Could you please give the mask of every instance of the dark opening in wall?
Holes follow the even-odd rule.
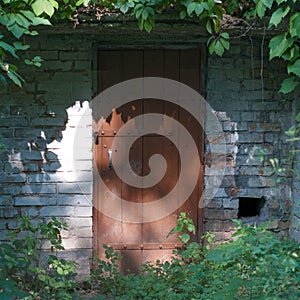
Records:
[[[260,212],[265,203],[265,199],[263,197],[261,198],[239,197],[239,201],[238,218],[244,217],[248,217],[259,216],[260,214]]]

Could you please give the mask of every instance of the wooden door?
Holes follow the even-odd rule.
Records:
[[[203,186],[202,140],[203,134],[202,128],[194,118],[185,110],[170,102],[154,99],[143,99],[129,102],[115,109],[98,131],[98,143],[94,147],[95,172],[94,181],[93,242],[94,251],[100,258],[104,258],[103,244],[111,245],[123,257],[119,268],[124,272],[136,272],[141,264],[150,261],[160,260],[164,261],[170,259],[175,248],[180,247],[181,243],[175,235],[167,237],[171,229],[176,226],[177,218],[181,211],[186,211],[193,220],[197,228],[197,234],[193,240],[198,240],[202,233],[202,227],[203,223],[202,212],[198,205]],[[197,147],[201,162],[197,184],[188,200],[167,216],[162,219],[149,222],[130,223],[122,220],[122,215],[125,209],[122,205],[114,208],[116,214],[120,216],[119,220],[106,216],[97,208],[99,203],[104,203],[110,200],[108,191],[127,201],[141,204],[157,200],[161,198],[172,190],[178,179],[181,167],[179,153],[175,144],[166,137],[155,134],[149,134],[138,137],[130,147],[129,156],[129,163],[132,170],[137,176],[146,176],[150,173],[149,160],[153,154],[161,154],[166,160],[167,169],[163,179],[153,186],[141,189],[130,185],[122,181],[122,174],[118,176],[110,160],[111,155],[118,156],[115,158],[116,163],[123,164],[122,160],[117,157],[123,157],[126,134],[117,137],[118,130],[129,120],[148,113],[157,113],[171,117],[184,125],[192,136]],[[99,61],[98,88],[99,92],[119,82],[133,78],[150,76],[170,78],[184,83],[201,92],[202,87],[200,67],[201,61],[201,54],[199,49],[191,50],[123,50],[99,51]],[[113,154],[111,151],[113,142],[117,145]],[[125,168],[121,172],[128,172]],[[153,124],[154,127],[162,124]],[[98,179],[100,174],[102,180]]]

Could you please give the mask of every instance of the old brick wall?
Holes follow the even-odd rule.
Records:
[[[300,185],[299,176],[297,176],[297,179],[295,176],[293,183],[293,203],[291,213],[291,220],[290,233],[291,237],[292,237],[299,242],[300,242]],[[293,108],[294,114],[294,118],[300,111],[299,94],[299,90],[298,92],[295,96],[295,100]],[[300,153],[298,152],[296,156],[296,162],[294,166],[294,168],[299,174],[300,164]],[[300,144],[299,140],[296,145],[299,150]]]
[[[220,59],[214,56],[208,58],[207,71],[207,100],[217,112],[219,118],[222,123],[227,145],[227,166],[221,186],[213,201],[209,203],[205,212],[206,219],[205,228],[216,233],[217,239],[223,240],[229,237],[233,227],[230,219],[238,217],[240,197],[250,202],[262,198],[264,203],[261,208],[258,216],[250,216],[242,218],[245,222],[257,222],[270,221],[270,227],[281,235],[288,235],[290,223],[290,210],[292,198],[290,185],[277,183],[268,159],[276,157],[281,161],[287,155],[288,147],[284,133],[293,123],[292,110],[294,95],[284,96],[277,92],[284,77],[284,65],[280,61],[268,62],[267,50],[261,51],[261,39],[245,39],[239,43],[235,43],[230,52]],[[269,153],[263,157],[265,161],[261,161],[259,154],[261,149],[266,149]]]
[[[76,259],[81,265],[79,272],[83,275],[89,273],[92,250],[92,145],[93,141],[91,109],[89,104],[95,94],[96,64],[95,56],[97,47],[130,47],[153,44],[157,47],[163,43],[169,48],[198,46],[202,41],[201,37],[193,36],[187,42],[185,33],[181,36],[182,44],[176,35],[170,42],[165,36],[161,38],[154,35],[152,42],[142,34],[136,39],[130,39],[125,34],[113,39],[112,35],[90,35],[86,33],[70,34],[45,33],[33,41],[33,46],[30,55],[41,55],[45,60],[41,69],[22,67],[20,71],[26,76],[27,84],[22,92],[11,86],[0,93],[0,130],[5,147],[0,156],[0,203],[1,207],[0,238],[5,241],[7,230],[17,226],[15,218],[22,215],[27,215],[35,219],[47,219],[53,215],[61,218],[69,223],[70,231],[64,233],[64,243],[67,257]],[[247,217],[245,221],[254,221],[271,220],[271,227],[285,236],[289,228],[289,222],[291,191],[287,185],[277,187],[269,166],[264,166],[255,154],[261,147],[269,149],[270,156],[282,157],[286,152],[286,144],[283,137],[285,131],[291,124],[293,99],[281,96],[276,92],[283,76],[285,67],[278,62],[269,63],[266,55],[263,61],[260,50],[261,39],[246,39],[234,42],[229,52],[222,59],[215,56],[208,57],[205,68],[206,78],[206,97],[222,123],[227,145],[227,165],[225,175],[220,188],[215,196],[204,209],[205,229],[215,233],[217,240],[228,239],[233,228],[231,219],[237,217],[240,197],[257,198],[263,197],[265,201],[259,216]],[[73,144],[75,139],[79,137],[81,142]],[[206,165],[206,176],[209,172],[209,164]]]
[[[89,273],[92,247],[92,147],[92,118],[89,106],[92,92],[92,77],[91,60],[92,56],[90,44],[83,38],[71,39],[67,36],[49,36],[45,35],[33,40],[33,46],[30,55],[41,55],[45,61],[42,68],[33,69],[26,67],[21,67],[20,72],[25,75],[27,83],[22,91],[10,86],[7,91],[1,90],[0,101],[0,133],[5,146],[1,153],[0,172],[0,195],[1,215],[0,232],[1,240],[6,239],[6,230],[17,227],[16,217],[25,215],[37,219],[48,219],[52,216],[57,216],[68,223],[70,230],[63,233],[63,243],[66,249],[65,256],[76,259],[80,264],[79,272],[83,275]],[[74,144],[75,137],[80,138],[81,144]]]

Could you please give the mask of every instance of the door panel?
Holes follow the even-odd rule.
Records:
[[[166,136],[162,136],[155,133],[162,125],[171,136],[176,130],[165,119],[153,125],[153,133],[138,137],[135,142],[131,145],[128,158],[132,171],[139,176],[146,176],[150,173],[149,160],[153,154],[160,154],[165,158],[167,167],[164,177],[152,187],[144,188],[139,188],[131,186],[122,180],[129,170],[124,167],[125,163],[121,158],[125,152],[126,136],[117,136],[119,129],[129,120],[148,113],[156,113],[169,116],[183,124],[192,136],[199,150],[199,155],[202,156],[202,136],[203,132],[197,121],[185,110],[170,102],[154,99],[133,100],[114,110],[99,130],[98,137],[99,142],[94,148],[95,169],[94,174],[94,210],[93,214],[94,242],[94,251],[101,259],[105,257],[102,245],[107,244],[113,246],[122,256],[120,270],[124,272],[136,272],[141,264],[147,261],[166,260],[170,259],[173,250],[181,245],[175,234],[166,238],[171,229],[176,226],[178,216],[181,211],[187,211],[197,227],[198,234],[193,239],[198,240],[202,232],[202,212],[198,207],[198,203],[203,184],[203,166],[199,171],[198,183],[188,200],[175,211],[163,219],[151,222],[131,223],[122,221],[126,207],[122,204],[115,205],[112,210],[120,216],[120,221],[108,217],[101,213],[101,208],[111,201],[114,195],[133,203],[147,203],[158,200],[169,193],[176,185],[181,169],[179,153],[177,147],[180,143],[180,139],[174,143]],[[117,83],[125,80],[143,76],[155,76],[164,77],[180,81],[199,91],[201,86],[200,61],[200,52],[198,48],[191,50],[123,50],[99,51],[99,92]],[[121,170],[120,178],[111,166],[108,154],[113,142],[116,146],[113,153],[115,166],[120,164]],[[107,191],[113,192],[112,197]],[[174,201],[179,202],[178,196]],[[164,168],[160,164],[157,168]],[[193,158],[189,163],[193,164]]]

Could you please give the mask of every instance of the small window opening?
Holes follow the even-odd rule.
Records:
[[[239,201],[238,218],[246,217],[250,217],[259,216],[262,208],[263,207],[265,203],[265,199],[263,197],[261,198],[239,197]]]

